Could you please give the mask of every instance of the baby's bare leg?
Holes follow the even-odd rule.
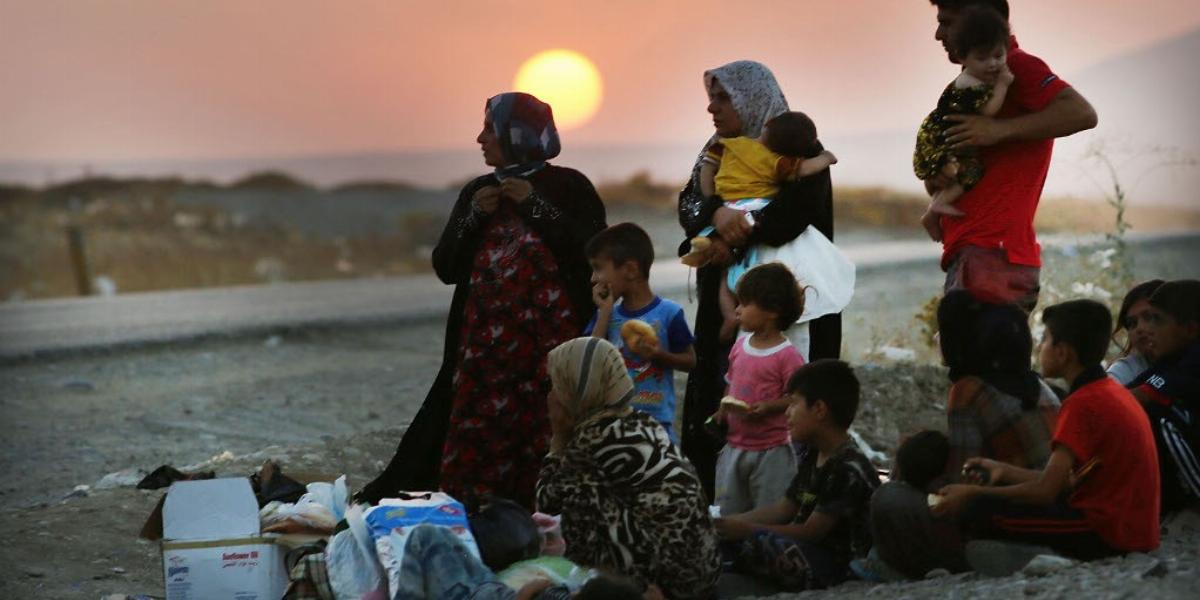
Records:
[[[933,195],[931,204],[929,208],[931,212],[953,216],[962,216],[966,214],[952,205],[966,192],[960,183],[955,182],[938,191]]]
[[[721,280],[718,296],[720,309],[722,316],[722,324],[719,330],[719,340],[723,343],[727,343],[733,340],[736,335],[738,328],[738,322],[736,316],[736,309],[737,303],[736,298],[728,286],[727,277],[727,272],[723,269],[720,274]]]
[[[920,221],[922,225],[931,239],[936,242],[942,241],[943,233],[940,224],[940,216],[928,209],[922,216]]]

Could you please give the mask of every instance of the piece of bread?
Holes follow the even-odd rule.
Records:
[[[750,405],[744,401],[731,396],[726,396],[721,399],[720,403],[723,407],[737,411],[745,412],[750,410]]]
[[[653,327],[642,320],[632,319],[625,322],[622,326],[620,332],[624,344],[634,352],[648,351],[656,346],[658,342],[658,337]]]
[[[929,507],[932,508],[939,504],[943,498],[943,496],[939,494],[930,493],[927,497],[927,502]]]
[[[688,266],[697,268],[705,265],[708,261],[707,251],[711,244],[711,240],[707,237],[702,236],[700,237],[695,237],[690,240],[691,247],[689,252],[681,258],[681,262]]]

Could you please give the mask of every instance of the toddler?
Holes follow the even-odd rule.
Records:
[[[913,161],[916,177],[925,180],[941,176],[951,182],[935,192],[928,210],[922,218],[922,224],[934,239],[940,239],[939,215],[961,216],[966,214],[952,205],[983,176],[983,163],[974,151],[957,148],[946,139],[948,129],[957,124],[947,116],[966,113],[993,116],[999,111],[1014,77],[1006,64],[1009,30],[1007,22],[994,9],[978,6],[965,9],[950,32],[948,40],[950,50],[962,66],[962,71],[943,91],[936,108],[923,121],[918,132]]]
[[[778,193],[782,183],[813,175],[837,163],[837,158],[827,151],[816,152],[818,138],[814,122],[802,112],[786,112],[766,122],[758,139],[745,137],[723,138],[709,147],[701,163],[700,180],[701,192],[706,196],[718,195],[728,207],[744,212],[747,220],[753,225],[753,212],[766,206]],[[751,246],[738,263],[730,267],[722,281],[719,297],[723,323],[719,337],[723,343],[731,340],[736,332],[733,291],[740,277],[752,266],[771,261],[758,246]],[[686,265],[697,267],[702,266],[711,260],[707,236],[713,234],[714,228],[708,226],[692,242],[692,251],[681,259]],[[794,259],[784,261],[806,285],[814,285],[814,281],[822,278],[804,276],[807,270],[819,265],[799,265]],[[812,229],[802,236],[819,237],[825,245],[833,246],[819,231]],[[806,320],[840,310],[844,304],[836,309],[808,316]],[[813,263],[823,263],[813,255]],[[814,158],[803,158],[815,153]]]
[[[719,424],[727,425],[726,444],[718,456],[716,467],[716,503],[722,514],[736,514],[775,503],[782,499],[796,470],[796,458],[790,446],[785,411],[789,403],[786,386],[791,374],[805,362],[800,353],[783,333],[803,312],[804,294],[789,270],[781,264],[771,263],[752,268],[739,280],[736,316],[743,329],[751,333],[732,345],[726,377],[728,401],[724,399],[712,419]]]

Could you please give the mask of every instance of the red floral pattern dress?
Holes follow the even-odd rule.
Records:
[[[546,401],[550,385],[546,369],[546,355],[552,348],[578,335],[576,317],[556,261],[539,235],[507,204],[503,204],[488,224],[474,260],[460,338],[460,351],[453,383],[453,400],[441,468],[441,488],[460,500],[489,493],[531,506],[542,458],[547,452],[550,435]]]

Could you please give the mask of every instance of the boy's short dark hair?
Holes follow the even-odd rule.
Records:
[[[1007,48],[1010,32],[1008,23],[998,12],[987,6],[978,4],[965,7],[948,33],[947,45],[957,60],[963,59],[973,50],[982,49],[989,50],[999,45]]]
[[[1200,322],[1200,280],[1176,280],[1163,283],[1151,296],[1149,300],[1150,304],[1183,324],[1195,322]]]
[[[572,598],[579,600],[641,600],[644,592],[630,580],[624,577],[602,573],[587,581]]]
[[[625,222],[608,227],[592,237],[585,246],[585,254],[590,259],[610,259],[616,267],[631,261],[636,262],[644,278],[648,279],[654,256],[654,250],[652,242],[645,230],[633,223]]]
[[[921,490],[926,490],[935,479],[944,473],[950,452],[949,438],[940,431],[926,430],[913,435],[903,442],[897,451],[896,460],[897,475],[899,479]]]
[[[805,113],[792,111],[781,114],[767,122],[767,135],[765,141],[767,148],[776,153],[784,156],[805,158],[814,155],[818,138],[815,124]]]
[[[807,406],[812,407],[818,400],[825,402],[835,423],[840,427],[848,429],[856,416],[860,393],[860,384],[852,368],[848,363],[835,359],[821,359],[805,365],[796,370],[788,380],[787,393],[797,393],[804,396]]]
[[[959,10],[974,5],[982,5],[992,8],[1006,20],[1010,18],[1010,12],[1007,0],[930,0],[931,5],[941,8],[955,10]]]
[[[767,263],[753,267],[744,274],[737,283],[736,296],[740,304],[753,304],[766,311],[774,312],[777,316],[776,325],[780,331],[785,330],[797,321],[803,312],[805,299],[805,293],[790,270],[780,263]]]
[[[1042,313],[1042,321],[1051,334],[1055,343],[1068,345],[1075,350],[1080,364],[1085,367],[1099,365],[1105,356],[1110,340],[1109,332],[1112,326],[1112,316],[1107,307],[1099,302],[1088,299],[1078,299],[1047,307]]]

